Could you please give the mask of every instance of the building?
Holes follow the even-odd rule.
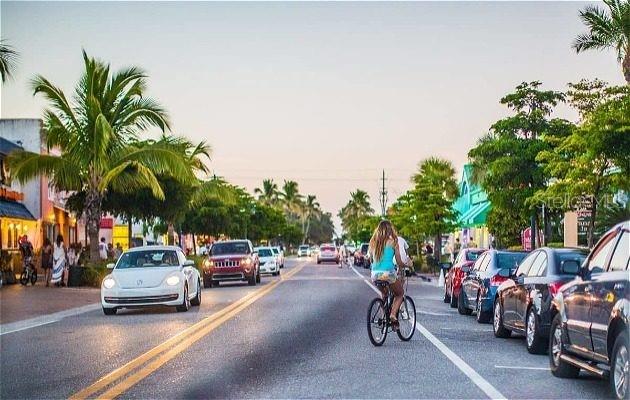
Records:
[[[483,247],[489,247],[490,237],[486,224],[487,215],[491,208],[491,204],[484,190],[477,184],[472,181],[472,165],[466,164],[463,169],[461,178],[459,184],[459,196],[454,203],[453,207],[459,214],[457,223],[460,228],[454,234],[454,239],[459,238],[464,248],[472,237],[478,246]]]

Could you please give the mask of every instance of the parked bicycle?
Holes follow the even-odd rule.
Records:
[[[23,270],[20,276],[20,283],[25,286],[30,282],[33,285],[35,285],[37,278],[37,272],[35,267],[33,263],[33,257],[25,257],[23,263]]]
[[[367,322],[368,335],[371,342],[374,346],[380,346],[384,343],[388,333],[394,330],[391,323],[390,318],[391,309],[393,304],[394,296],[392,291],[389,287],[389,283],[384,281],[378,281],[374,284],[380,288],[385,288],[387,295],[385,303],[381,298],[374,298],[371,302],[368,309]],[[399,325],[396,332],[400,340],[405,341],[409,341],[414,336],[416,321],[416,309],[413,300],[410,296],[405,295],[404,300],[399,309],[397,316]]]

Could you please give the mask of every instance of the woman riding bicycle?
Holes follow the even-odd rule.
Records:
[[[398,245],[398,240],[396,231],[390,221],[386,220],[381,220],[372,236],[369,246],[369,251],[373,261],[371,267],[371,278],[373,282],[382,281],[389,282],[389,289],[394,293],[394,299],[390,315],[390,320],[393,328],[397,330],[398,326],[397,314],[404,298],[404,290],[402,278],[399,277],[396,265],[404,265]],[[380,287],[383,300],[387,299],[387,291],[386,287]]]

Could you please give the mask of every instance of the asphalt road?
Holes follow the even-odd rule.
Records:
[[[306,261],[288,260],[281,277],[263,277],[261,286],[232,285],[204,290],[201,307],[194,307],[185,314],[162,308],[125,311],[109,318],[98,311],[92,311],[37,327],[0,336],[0,399],[113,397],[146,399],[163,398],[474,398],[504,397],[509,398],[591,399],[608,397],[607,383],[584,374],[577,380],[555,379],[548,370],[547,357],[527,354],[522,338],[495,339],[490,325],[480,325],[471,317],[462,316],[442,302],[440,288],[413,278],[409,280],[407,292],[414,298],[418,314],[418,329],[410,342],[402,342],[394,335],[389,335],[383,347],[375,348],[370,344],[366,330],[366,309],[375,293],[366,281],[368,270],[339,269],[336,265],[317,265]]]

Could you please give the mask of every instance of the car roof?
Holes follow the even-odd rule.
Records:
[[[126,252],[135,252],[139,251],[156,250],[161,251],[159,250],[164,250],[182,251],[181,247],[169,245],[146,245],[144,246],[134,247],[127,250]]]
[[[270,246],[257,246],[259,247],[255,247],[253,248],[257,250],[262,249],[267,249],[271,250],[274,248]]]
[[[249,240],[247,239],[232,239],[230,240],[225,240],[214,242],[213,245],[215,244],[230,243],[249,243]]]

